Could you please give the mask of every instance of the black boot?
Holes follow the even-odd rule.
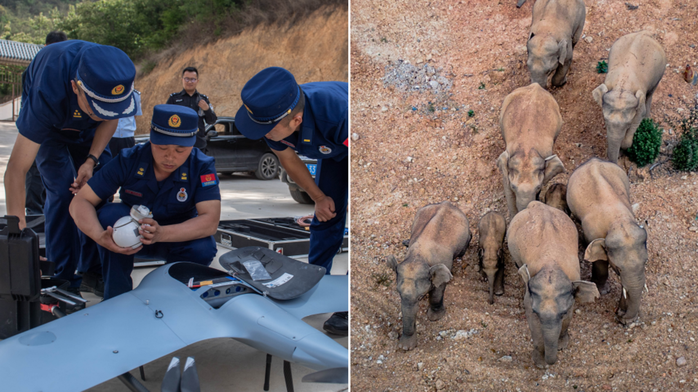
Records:
[[[323,324],[323,329],[329,333],[342,336],[348,336],[348,312],[336,312]]]
[[[101,274],[96,273],[87,271],[83,274],[82,278],[82,282],[80,286],[80,291],[85,292],[91,292],[100,298],[104,298],[104,282]]]

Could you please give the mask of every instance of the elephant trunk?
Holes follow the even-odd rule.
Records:
[[[557,360],[558,343],[562,326],[561,320],[553,319],[547,322],[541,319],[541,323],[545,352],[545,362],[549,365],[554,364]]]
[[[624,325],[635,320],[638,316],[641,302],[642,293],[645,283],[644,271],[641,271],[638,277],[631,278],[626,276],[621,276],[621,281],[625,292],[621,294],[621,299],[619,308],[617,313],[620,322]]]
[[[610,162],[617,163],[620,151],[622,141],[623,141],[627,127],[612,126],[607,124],[607,157]]]
[[[529,203],[533,201],[538,200],[538,193],[540,192],[540,188],[537,189],[533,188],[529,190],[527,189],[522,190],[520,186],[516,193],[516,204],[518,211],[522,211],[527,207]]]
[[[548,80],[546,73],[542,72],[531,72],[531,83],[538,83],[541,87],[546,88],[547,86],[547,78]]]
[[[416,318],[418,307],[418,302],[412,303],[407,303],[403,301],[402,304],[403,330],[403,335],[408,336],[414,335],[416,328]]]

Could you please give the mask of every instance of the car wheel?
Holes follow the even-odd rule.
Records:
[[[303,204],[314,204],[314,202],[306,192],[299,188],[295,187],[293,188],[289,187],[289,191],[293,199],[297,202]]]
[[[278,159],[275,154],[271,153],[265,153],[261,158],[258,163],[258,169],[254,172],[256,177],[261,180],[269,180],[277,177],[279,169],[279,163]]]

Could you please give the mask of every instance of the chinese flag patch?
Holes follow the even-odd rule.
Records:
[[[203,187],[204,187],[215,185],[219,183],[215,174],[211,173],[212,174],[205,174],[200,176],[201,182]]]

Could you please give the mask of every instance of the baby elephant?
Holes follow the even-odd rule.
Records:
[[[584,255],[585,260],[592,262],[592,280],[603,293],[607,281],[609,262],[614,270],[619,273],[623,288],[618,309],[616,313],[618,321],[624,325],[632,323],[638,316],[642,293],[645,283],[645,265],[648,261],[647,242],[647,233],[643,227],[638,224],[633,213],[629,196],[629,181],[625,171],[616,164],[592,158],[574,171],[570,177],[568,185],[567,201],[572,212],[581,221],[585,237],[589,244]]]
[[[470,242],[471,236],[468,220],[461,210],[448,201],[438,204],[428,205],[418,210],[412,229],[406,259],[399,264],[393,255],[388,258],[388,265],[397,272],[397,289],[400,295],[403,321],[403,333],[397,346],[405,350],[413,349],[417,343],[417,337],[415,333],[416,317],[419,306],[419,300],[429,292],[429,301],[428,318],[432,321],[440,319],[445,313],[443,298],[446,285],[452,278],[451,270],[454,258],[463,256]]]
[[[570,214],[566,199],[567,188],[566,185],[559,183],[555,183],[548,188],[545,195],[545,204],[558,209],[564,212],[568,215]]]
[[[557,351],[566,347],[569,340],[567,331],[573,314],[575,298],[583,302],[589,302],[600,296],[594,283],[580,280],[580,270],[578,256],[578,239],[576,226],[569,217],[562,212],[537,201],[533,201],[522,211],[513,218],[510,224],[507,237],[509,250],[523,280],[525,285],[524,306],[534,345],[532,356],[534,362],[539,368],[554,364],[557,360]]]
[[[581,37],[585,20],[586,10],[584,0],[537,0],[533,7],[531,28],[527,45],[528,53],[527,65],[530,73],[532,83],[538,83],[543,87],[547,87],[548,79],[552,75],[552,86],[562,86],[568,81],[566,77],[573,58],[573,48]]]
[[[481,218],[478,226],[479,230],[479,245],[480,243],[479,255],[481,271],[484,277],[488,278],[489,288],[489,293],[488,304],[494,304],[494,294],[500,296],[504,294],[504,275],[503,244],[504,238],[506,231],[506,222],[503,216],[495,212],[489,212]]]
[[[607,156],[609,161],[617,163],[620,149],[628,149],[632,144],[634,135],[641,121],[650,115],[652,96],[665,71],[667,60],[661,45],[646,32],[640,32],[624,35],[612,45],[609,55],[608,70],[604,83],[598,86],[592,93],[594,99],[602,108],[607,130]]]
[[[565,170],[561,160],[553,152],[554,143],[560,132],[563,123],[558,105],[552,95],[535,83],[528,86],[516,89],[505,98],[502,105],[500,117],[500,129],[507,148],[497,159],[497,164],[502,174],[504,191],[508,205],[510,219],[520,210],[524,209],[532,200],[537,200],[542,186],[555,176]]]

